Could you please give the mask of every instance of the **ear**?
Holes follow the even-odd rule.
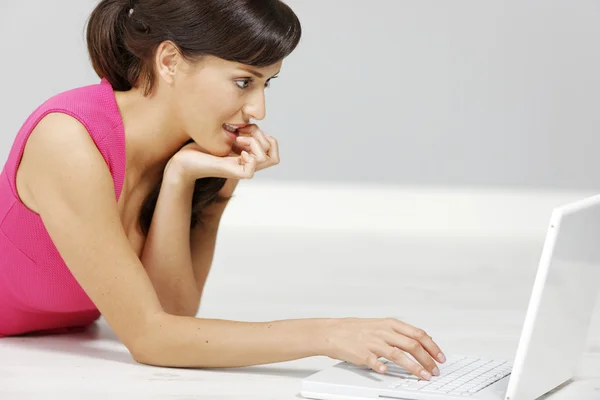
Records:
[[[158,76],[165,81],[168,85],[172,85],[174,82],[178,65],[181,59],[178,47],[172,41],[164,41],[157,47],[155,58],[155,65]]]

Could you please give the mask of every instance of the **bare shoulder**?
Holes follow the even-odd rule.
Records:
[[[16,181],[17,191],[22,202],[33,211],[39,214],[39,208],[33,193],[34,188],[38,188],[48,179],[66,179],[73,169],[78,168],[93,174],[98,178],[108,173],[108,168],[86,128],[75,117],[62,113],[50,113],[43,118],[32,131],[27,141],[17,172]],[[86,181],[78,188],[82,190],[92,190],[98,182]]]
[[[55,112],[47,114],[36,126],[33,130],[28,140],[27,146],[31,152],[39,151],[44,152],[48,150],[48,146],[52,146],[54,150],[65,150],[87,145],[95,146],[87,130],[79,120],[67,114]]]

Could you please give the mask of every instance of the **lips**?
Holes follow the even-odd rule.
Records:
[[[227,124],[223,124],[223,128],[230,132],[235,133],[237,132],[238,127],[233,125]]]
[[[224,133],[228,138],[231,141],[236,141],[237,137],[239,136],[239,132],[236,131],[238,130],[231,131],[230,129],[226,129],[225,125],[223,125],[222,129]]]
[[[233,132],[235,129],[239,129],[244,128],[250,125],[251,124],[244,123],[246,124],[234,124],[224,123],[223,126],[226,129]]]

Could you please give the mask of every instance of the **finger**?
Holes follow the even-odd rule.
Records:
[[[232,147],[234,147],[238,149],[240,149],[240,156],[241,154],[241,150],[245,150],[250,153],[251,149],[250,142],[248,137],[238,136]]]
[[[386,366],[383,362],[379,360],[379,356],[372,352],[369,352],[367,357],[365,361],[365,365],[375,371],[383,374],[387,371],[387,367]]]
[[[392,327],[396,332],[413,339],[419,342],[428,353],[440,363],[446,363],[446,358],[440,348],[427,333],[423,330],[397,320],[393,320]]]
[[[249,152],[256,158],[259,163],[267,160],[267,156],[262,146],[258,141],[258,140],[252,137],[242,137],[238,137],[238,142],[244,145],[249,146]]]
[[[266,136],[267,140],[269,141],[271,145],[269,153],[269,156],[272,161],[273,164],[279,164],[280,160],[278,143],[276,139],[270,136]]]
[[[235,154],[240,155],[241,155],[242,151],[245,150],[245,146],[241,144],[236,141],[237,142],[234,142],[232,146],[232,150]]]
[[[253,137],[259,142],[266,153],[268,154],[271,146],[271,143],[267,140],[266,136],[262,130],[257,126],[257,125],[253,124],[249,126],[248,126],[246,131],[244,132],[249,132],[251,135]]]
[[[250,179],[253,177],[256,167],[256,159],[244,150],[238,159],[239,166],[236,170],[238,178],[243,179]]]
[[[243,135],[250,135],[250,136],[257,140],[263,149],[266,155],[268,155],[271,147],[271,143],[267,139],[267,135],[255,124],[250,124],[245,127],[238,129],[238,132]],[[242,137],[248,137],[244,136]]]
[[[254,169],[256,166],[257,162],[256,157],[253,156],[246,151],[243,151],[242,156],[244,160],[246,166],[250,167]]]
[[[255,124],[250,124],[245,127],[238,129],[238,132],[242,134],[247,134],[257,139],[267,154],[271,145],[267,139],[265,133]]]
[[[400,334],[394,331],[390,332],[386,331],[379,335],[388,345],[405,351],[411,354],[414,358],[426,371],[435,376],[439,376],[440,372],[435,361],[419,342],[413,339]]]
[[[401,350],[395,347],[382,342],[381,344],[376,346],[372,351],[376,354],[389,360],[409,373],[421,379],[430,380],[433,376],[420,365],[412,360]]]

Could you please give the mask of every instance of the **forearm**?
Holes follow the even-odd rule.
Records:
[[[136,359],[142,363],[161,366],[207,368],[232,367],[241,367],[287,361],[313,356],[324,355],[326,346],[325,328],[330,321],[326,319],[303,319],[268,322],[243,322],[209,319],[202,319],[165,315],[158,325],[159,327],[151,337],[151,341],[146,343]]]
[[[213,261],[214,256],[218,232],[222,215],[229,201],[223,202],[217,202],[212,204],[202,211],[202,223],[197,225],[192,231],[190,240],[191,242],[192,267],[196,281],[197,288],[201,296]],[[225,185],[221,190],[220,194],[226,198],[230,198],[237,185],[238,180],[232,179],[228,179]]]
[[[194,187],[194,183],[181,180],[165,172],[159,196],[155,208],[150,228],[142,254],[141,260],[151,280],[164,309],[169,313],[183,315],[192,315],[194,307],[198,305],[200,296],[196,287],[192,264],[190,245],[190,230],[191,204]]]

